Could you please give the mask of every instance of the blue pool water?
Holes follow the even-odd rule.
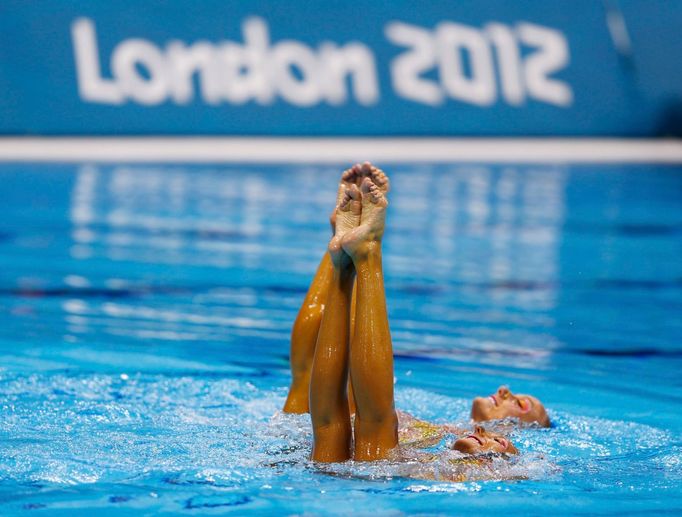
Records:
[[[265,513],[464,513],[469,511],[502,513],[682,511],[682,171],[681,167],[587,166],[386,165],[393,185],[384,254],[387,294],[396,359],[396,405],[426,420],[465,423],[471,396],[490,393],[500,384],[537,395],[548,405],[554,428],[514,430],[512,437],[523,456],[507,468],[527,480],[454,483],[405,478],[397,465],[335,465],[321,471],[307,461],[311,439],[308,418],[279,415],[289,381],[288,344],[290,327],[329,236],[327,219],[341,167],[0,165],[0,513],[92,514],[96,512]]]

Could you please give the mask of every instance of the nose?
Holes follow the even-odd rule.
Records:
[[[506,399],[511,393],[509,389],[505,386],[500,386],[497,391],[498,395],[503,399]]]
[[[478,425],[474,427],[474,434],[478,434],[480,435],[485,433],[485,429],[481,426]]]

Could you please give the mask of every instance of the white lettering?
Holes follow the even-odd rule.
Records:
[[[121,91],[130,98],[142,104],[153,105],[164,102],[169,92],[169,79],[164,56],[158,48],[146,40],[140,39],[130,39],[122,42],[114,50],[112,60],[112,70],[117,79]],[[146,70],[149,77],[141,75],[137,65]]]
[[[386,36],[392,43],[408,48],[390,63],[393,87],[398,96],[435,107],[443,102],[444,94],[453,99],[481,106],[489,106],[498,101],[497,74],[503,99],[510,105],[519,106],[529,97],[544,102],[561,106],[569,106],[574,98],[570,85],[549,76],[568,66],[569,54],[567,41],[562,33],[553,29],[527,23],[520,23],[515,31],[503,24],[489,22],[483,30],[451,22],[441,22],[434,31],[400,22],[391,22],[386,27]],[[536,48],[535,52],[523,58],[520,43]],[[435,74],[438,80],[426,79],[426,74]],[[493,48],[497,59],[493,60]]]
[[[386,37],[394,44],[411,48],[394,59],[391,64],[391,73],[393,85],[397,94],[408,99],[434,106],[441,105],[444,99],[440,86],[434,81],[419,76],[433,68],[437,62],[437,56],[434,39],[429,30],[399,22],[392,22],[386,28]]]
[[[124,98],[115,81],[103,79],[100,75],[100,65],[94,24],[88,18],[79,18],[72,25],[72,36],[74,47],[79,93],[85,101],[109,104],[120,104],[124,103]]]
[[[186,105],[195,99],[195,82],[199,87],[201,99],[208,104],[217,105],[224,101],[233,104],[241,104],[251,101],[264,105],[271,104],[277,95],[294,106],[309,107],[324,101],[332,105],[344,104],[349,98],[346,81],[352,85],[352,94],[358,103],[368,105],[376,103],[379,97],[378,78],[373,54],[369,48],[357,41],[341,47],[331,42],[322,42],[317,50],[297,41],[287,40],[271,45],[267,25],[260,17],[246,19],[242,27],[244,44],[228,41],[215,44],[202,40],[190,45],[178,40],[170,41],[163,50],[145,39],[126,39],[114,48],[111,60],[112,80],[106,80],[101,75],[98,49],[94,24],[87,17],[76,20],[72,27],[79,90],[82,100],[110,104],[120,104],[129,100],[145,105],[156,105],[170,100],[178,105]]]
[[[521,69],[521,65],[520,52],[513,32],[508,26],[497,23],[491,23],[485,26],[485,32],[489,38],[495,50],[499,67],[501,91],[504,98],[509,104],[516,106],[522,104],[525,99],[524,87]]]
[[[440,77],[445,89],[452,98],[484,106],[494,103],[496,99],[496,90],[494,70],[491,52],[487,41],[479,31],[464,25],[448,22],[440,23],[436,30]],[[470,75],[465,73],[462,57],[464,52],[469,57]]]
[[[253,100],[262,105],[270,104],[275,98],[275,88],[268,75],[268,51],[270,43],[267,25],[261,18],[252,17],[246,20],[242,27],[245,45],[241,45],[231,42],[225,42],[220,47],[223,63],[220,69],[223,85],[224,97],[229,103],[240,104]]]
[[[273,48],[271,65],[275,84],[277,84],[281,97],[293,104],[306,107],[311,106],[319,102],[321,97],[321,89],[317,78],[319,65],[316,56],[313,51],[306,46],[296,41],[289,40],[280,42]]]
[[[194,99],[194,75],[197,74],[203,99],[210,104],[218,104],[221,99],[221,88],[220,77],[215,61],[217,57],[214,47],[209,42],[198,42],[188,47],[182,41],[173,41],[168,44],[167,49],[168,62],[170,66],[169,75],[169,83],[171,98],[178,104],[188,104]]]
[[[359,43],[350,43],[341,48],[332,43],[325,43],[320,46],[320,53],[323,69],[320,74],[322,81],[321,85],[326,101],[333,105],[341,105],[347,101],[346,76],[350,78],[355,96],[361,105],[373,105],[379,100],[379,88],[375,62],[373,54],[366,46]]]
[[[569,60],[568,47],[566,40],[560,32],[552,29],[528,23],[520,23],[517,28],[520,40],[527,45],[537,47],[537,51],[526,58],[524,64],[524,71],[526,87],[530,96],[536,99],[561,106],[567,106],[572,103],[573,95],[571,88],[565,82],[548,77],[553,73],[567,66]]]
[[[376,104],[380,98],[379,77],[373,51],[356,40],[342,45],[324,40],[316,48],[295,40],[271,42],[267,23],[259,17],[250,17],[242,25],[243,42],[228,41],[187,43],[173,39],[163,46],[140,38],[123,40],[112,51],[108,75],[106,59],[101,66],[95,25],[89,18],[76,18],[71,27],[79,94],[84,101],[115,105],[130,101],[144,105],[157,105],[168,101],[186,106],[197,98],[210,105],[255,103],[268,106],[278,98],[294,106],[309,107],[324,103],[338,107],[352,101],[364,106]],[[531,99],[559,106],[569,106],[573,101],[573,92],[568,84],[551,76],[567,67],[570,58],[567,40],[560,31],[521,21],[515,28],[493,22],[480,29],[448,21],[442,22],[432,30],[396,21],[385,25],[385,35],[389,41],[405,49],[390,62],[390,76],[396,96],[430,106],[440,106],[448,98],[480,106],[491,106],[500,98],[509,105],[518,106]]]

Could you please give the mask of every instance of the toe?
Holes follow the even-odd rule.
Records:
[[[384,192],[388,192],[389,188],[389,181],[388,177],[384,172],[384,171],[372,165],[370,167],[370,176],[375,184]]]
[[[360,189],[363,196],[370,193],[372,187],[376,187],[375,186],[371,179],[367,177],[365,177],[362,181]]]
[[[379,171],[380,172],[376,175],[375,180],[376,184],[383,190],[387,191],[389,186],[389,182],[388,178],[383,172]]]
[[[339,209],[343,211],[351,210],[355,213],[358,209],[362,196],[361,192],[355,184],[351,184],[350,186],[346,188],[342,199],[339,205]]]
[[[360,215],[362,208],[361,200],[363,196],[357,186],[353,184],[348,190],[349,201],[349,205],[351,212],[355,215]]]
[[[379,189],[376,184],[372,183],[370,187],[370,189],[369,193],[371,197],[371,202],[376,203],[383,195]]]
[[[371,203],[380,207],[386,208],[388,206],[388,202],[385,195],[381,188],[373,183],[369,187],[369,191],[368,195]]]
[[[372,175],[372,171],[373,167],[371,163],[367,161],[360,166],[361,168],[361,173],[363,177],[371,177]]]
[[[345,191],[343,196],[341,200],[338,205],[338,209],[342,211],[348,211],[350,208],[350,203],[352,199],[352,197],[349,189],[347,188]]]
[[[354,169],[356,168],[352,167],[344,171],[341,178],[342,178],[342,182],[347,183],[355,183],[357,179],[358,175],[358,172]]]
[[[363,201],[369,200],[372,204],[376,204],[381,202],[384,198],[383,192],[381,190],[374,182],[368,178],[365,178],[361,186],[361,190],[363,197]]]

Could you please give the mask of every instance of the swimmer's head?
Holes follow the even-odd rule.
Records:
[[[496,433],[486,431],[482,426],[475,426],[474,432],[466,436],[460,438],[454,443],[453,448],[458,451],[467,454],[498,453],[516,454],[519,452],[512,443],[508,439],[501,435]]]
[[[473,400],[471,415],[473,420],[477,422],[512,417],[518,418],[521,422],[531,423],[535,422],[544,427],[550,427],[550,422],[547,413],[543,405],[537,398],[530,395],[520,394],[513,394],[505,385],[498,388],[497,392],[487,397],[478,397]]]

